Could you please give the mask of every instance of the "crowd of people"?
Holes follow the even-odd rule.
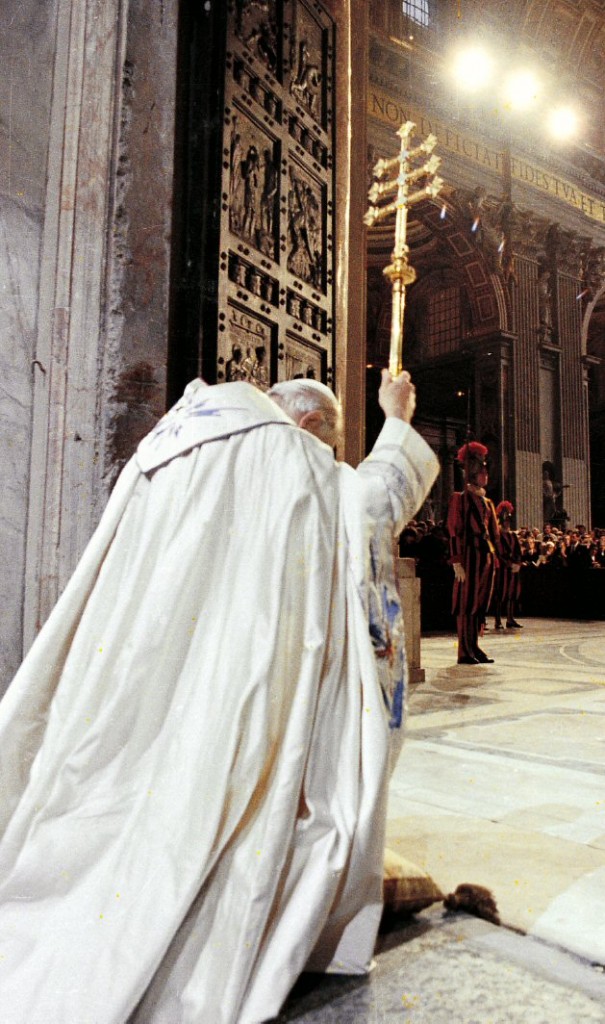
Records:
[[[548,524],[542,528],[522,526],[514,531],[520,541],[522,557],[522,569],[530,570],[546,566],[565,567],[574,570],[605,569],[605,528],[596,528],[589,530],[582,524],[563,530]],[[401,534],[399,548],[400,557],[414,558],[420,567],[448,564],[450,558],[448,532],[444,521],[426,520],[411,520]]]
[[[509,628],[521,616],[544,616],[558,618],[587,618],[602,617],[604,577],[597,570],[605,570],[605,528],[588,529],[582,524],[564,529],[546,523],[543,528],[522,526],[511,531],[520,546],[514,560],[520,560],[520,567],[515,578],[510,580],[509,608],[498,607],[498,588],[496,584],[487,612],[489,624],[499,628],[501,614]],[[417,575],[422,581],[421,597],[422,629],[428,632],[454,628],[452,609],[452,591],[454,572],[451,562],[451,547],[446,521],[419,519],[410,522],[401,534],[399,550],[401,557],[415,558]]]

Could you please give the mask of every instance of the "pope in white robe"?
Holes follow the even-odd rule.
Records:
[[[392,538],[423,502],[437,474],[437,459],[398,409],[411,409],[409,385],[384,377],[387,419],[373,451],[356,471],[336,461],[308,414],[288,405],[294,392],[268,397],[241,382],[209,387],[197,380],[142,444],[122,473],[87,551],[0,705],[0,1020],[8,1024],[258,1024],[275,1016],[303,968],[359,974],[369,969],[381,910],[382,871],[389,751],[401,735],[405,680],[401,610],[394,585]],[[302,387],[312,406],[321,385]]]

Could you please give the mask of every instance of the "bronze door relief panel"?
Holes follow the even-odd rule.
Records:
[[[333,282],[332,278],[333,166],[332,66],[334,54],[334,25],[323,7],[315,0],[237,0],[230,4],[227,41],[221,203],[217,381],[250,380],[264,390],[276,381],[302,375],[331,382],[333,361]]]

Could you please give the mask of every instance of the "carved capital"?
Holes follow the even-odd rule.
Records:
[[[593,246],[590,241],[586,241],[580,248],[580,261],[582,290],[585,294],[586,299],[590,301],[595,299],[605,286],[605,248]]]
[[[531,211],[522,211],[516,210],[511,234],[514,252],[527,258],[543,262],[545,254],[548,248],[548,235],[551,225],[549,221]]]

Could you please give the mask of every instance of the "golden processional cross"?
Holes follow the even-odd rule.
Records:
[[[389,369],[393,378],[402,372],[403,331],[405,303],[405,288],[416,280],[416,272],[408,262],[409,248],[407,244],[407,220],[409,207],[427,197],[436,197],[443,186],[443,180],[435,175],[442,161],[435,154],[419,166],[413,166],[418,158],[431,154],[438,140],[432,133],[413,150],[408,147],[416,125],[409,120],[398,129],[397,134],[401,138],[400,154],[390,160],[380,159],[373,168],[374,181],[368,193],[370,203],[377,203],[381,198],[396,193],[395,198],[385,206],[370,205],[364,217],[364,223],[370,226],[396,212],[395,245],[392,253],[391,262],[383,271],[392,284],[392,309]],[[429,179],[423,187],[411,192],[409,187],[425,178]],[[386,177],[397,167],[397,176],[392,178]]]

